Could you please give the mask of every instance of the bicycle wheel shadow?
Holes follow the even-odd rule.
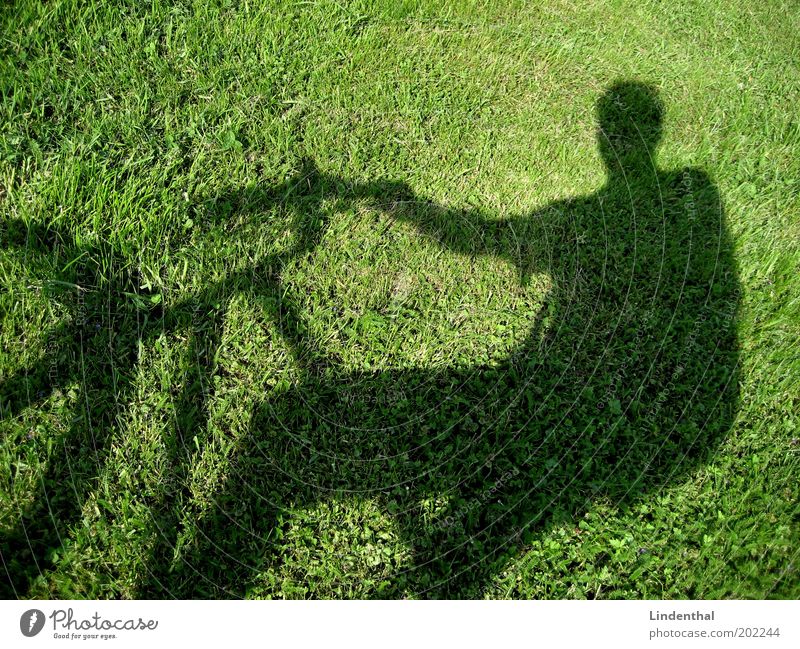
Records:
[[[103,462],[129,393],[137,355],[137,342],[161,315],[160,309],[141,288],[138,273],[107,243],[81,243],[62,227],[10,220],[5,223],[4,242],[9,248],[22,250],[29,281],[44,273],[38,289],[51,300],[60,304],[61,318],[43,333],[43,352],[33,363],[18,368],[0,380],[0,421],[13,423],[3,430],[4,451],[19,458],[18,472],[24,483],[34,456],[41,470],[35,482],[36,496],[30,500],[25,499],[11,517],[6,510],[0,535],[0,561],[7,579],[0,581],[0,597],[24,597],[33,581],[48,569],[69,535],[69,526],[80,520],[82,507],[89,493],[96,485],[97,469]],[[55,413],[40,418],[47,430],[27,432],[12,421],[30,407],[46,413],[55,404]],[[18,476],[12,475],[3,486],[13,485]],[[65,408],[57,402],[70,403]]]
[[[653,161],[662,130],[663,107],[654,88],[637,82],[621,82],[608,89],[598,103],[598,142],[607,171],[607,183],[595,194],[553,204],[535,212],[498,222],[476,211],[452,210],[420,200],[404,185],[376,183],[357,192],[393,201],[392,218],[411,223],[451,252],[500,256],[518,265],[521,282],[539,272],[551,276],[553,288],[530,336],[503,364],[462,368],[351,372],[323,362],[309,369],[289,390],[269,395],[258,410],[213,507],[198,520],[194,539],[177,561],[153,560],[153,583],[143,585],[143,592],[182,597],[244,597],[265,571],[283,561],[280,532],[291,524],[291,514],[321,502],[349,498],[374,501],[396,521],[398,533],[411,558],[387,574],[379,574],[361,596],[476,597],[525,545],[554,522],[575,521],[601,498],[626,507],[684,479],[711,457],[733,424],[739,383],[736,327],[740,295],[738,275],[719,194],[705,173],[697,169],[659,170]],[[290,296],[277,307],[284,335],[295,348],[311,344],[298,334],[298,313]],[[432,499],[441,504],[433,514],[424,504]]]
[[[317,179],[316,168],[306,165],[285,182],[266,189],[240,191],[226,198],[234,207],[283,204],[302,222],[294,224],[299,235],[289,251],[265,258],[259,268],[236,273],[166,306],[145,288],[136,265],[109,242],[84,243],[59,224],[26,223],[13,219],[4,224],[3,243],[11,249],[23,252],[28,281],[42,274],[41,289],[49,299],[61,304],[64,316],[43,334],[44,353],[32,363],[0,377],[0,422],[12,421],[28,408],[43,409],[48,400],[59,400],[68,389],[77,393],[71,409],[58,411],[59,426],[40,443],[33,432],[21,438],[19,425],[3,430],[3,449],[20,457],[33,453],[43,468],[36,481],[35,496],[6,517],[0,530],[0,559],[6,579],[0,582],[0,596],[25,597],[34,581],[53,567],[54,561],[72,535],[73,527],[81,521],[85,504],[100,483],[114,437],[123,428],[135,385],[140,347],[150,345],[158,336],[179,331],[189,340],[186,356],[189,362],[172,396],[174,409],[171,425],[164,432],[165,461],[178,480],[187,474],[192,454],[191,433],[207,428],[207,397],[228,300],[243,286],[254,286],[268,294],[276,285],[273,278],[287,258],[304,254],[318,237],[318,195],[295,191]],[[149,502],[153,515],[171,521],[169,494]],[[225,227],[228,209],[216,214],[206,228]]]

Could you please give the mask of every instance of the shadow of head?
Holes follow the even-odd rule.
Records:
[[[640,166],[650,166],[656,150],[662,136],[662,125],[664,114],[664,106],[656,89],[648,84],[632,81],[617,82],[609,88],[598,101],[596,106],[598,127],[597,136],[598,147],[607,170],[611,175]]]

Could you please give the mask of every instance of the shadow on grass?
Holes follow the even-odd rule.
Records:
[[[149,565],[151,579],[141,585],[141,596],[224,597],[247,595],[262,573],[283,560],[279,535],[293,511],[343,497],[372,500],[393,517],[411,559],[389,574],[379,573],[364,592],[377,596],[472,597],[548,524],[575,520],[601,498],[626,506],[682,479],[713,454],[733,422],[738,394],[738,278],[718,192],[703,172],[693,169],[659,171],[653,157],[661,134],[662,106],[653,88],[628,81],[611,87],[598,102],[598,141],[607,169],[607,182],[596,194],[552,204],[541,210],[500,221],[475,211],[451,210],[418,198],[402,183],[347,184],[308,166],[296,180],[275,190],[224,197],[220,203],[252,209],[278,199],[288,202],[296,216],[297,245],[285,254],[270,257],[244,275],[233,276],[165,312],[124,303],[110,322],[84,322],[71,349],[68,376],[79,370],[98,379],[88,384],[86,405],[65,439],[64,453],[105,453],[115,421],[131,387],[131,376],[103,370],[107,367],[135,368],[137,342],[169,327],[194,330],[194,372],[177,401],[179,430],[202,431],[206,424],[204,399],[225,307],[219,300],[245,284],[265,297],[304,374],[299,382],[264,399],[210,509],[197,518],[195,539],[174,559],[179,514],[166,505],[157,515],[162,536]],[[333,190],[341,200],[370,199],[456,253],[502,257],[518,266],[520,281],[545,272],[554,286],[528,339],[502,364],[435,370],[346,371],[326,359],[303,330],[296,301],[280,282],[280,271],[290,258],[311,252],[325,229],[319,213],[320,199]],[[0,545],[14,594],[23,596],[29,579],[45,567],[44,554],[59,545],[58,530],[75,521],[94,477],[68,473],[46,475],[47,494]],[[2,383],[6,415],[46,377],[38,366]],[[106,277],[121,277],[114,294],[135,292],[136,278],[129,273],[94,273],[84,285],[108,288]],[[180,438],[171,461],[189,471]],[[106,340],[106,331],[129,331],[128,339]],[[436,512],[425,508],[431,500],[441,504]]]

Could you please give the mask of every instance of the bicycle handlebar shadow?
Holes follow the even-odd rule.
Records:
[[[607,172],[607,183],[593,195],[567,200],[505,220],[491,219],[479,211],[450,209],[416,198],[404,184],[377,184],[347,189],[355,195],[393,198],[391,212],[458,254],[501,256],[518,265],[521,282],[535,273],[548,273],[554,285],[548,299],[549,325],[541,317],[527,338],[503,364],[459,368],[352,372],[314,356],[314,342],[298,335],[298,312],[285,287],[276,294],[284,338],[318,364],[287,390],[268,395],[253,417],[250,432],[232,460],[228,478],[211,509],[198,518],[194,540],[177,560],[164,550],[153,559],[153,579],[141,592],[182,597],[246,596],[262,574],[285,559],[280,538],[291,525],[291,516],[318,504],[344,498],[376,501],[383,512],[391,512],[410,558],[398,569],[374,570],[373,596],[477,597],[510,560],[553,524],[576,523],[599,500],[625,509],[686,478],[713,455],[735,419],[739,379],[736,327],[740,296],[737,269],[718,191],[699,169],[661,170],[653,163],[662,128],[663,107],[654,89],[638,82],[623,82],[611,87],[598,102],[598,141]]]

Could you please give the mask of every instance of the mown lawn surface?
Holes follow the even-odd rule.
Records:
[[[0,595],[8,597],[224,597],[795,598],[800,596],[800,125],[800,12],[789,2],[393,2],[98,2],[17,0],[0,7]]]

